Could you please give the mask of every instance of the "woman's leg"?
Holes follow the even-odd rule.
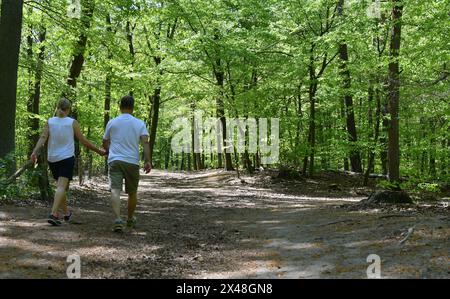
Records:
[[[64,215],[68,215],[70,211],[69,211],[67,203],[68,199],[67,201],[67,195],[69,190],[70,182],[69,180],[66,188],[66,191],[62,202],[61,205],[61,207],[63,211]]]
[[[67,187],[68,187],[69,179],[64,177],[59,177],[57,182],[57,186],[54,198],[54,200],[52,208],[52,214],[53,216],[57,216],[58,210],[65,199]]]

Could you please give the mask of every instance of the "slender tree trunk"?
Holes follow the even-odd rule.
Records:
[[[195,114],[196,106],[195,102],[192,102],[191,106],[192,112],[191,132],[192,138],[192,150],[193,166],[194,170],[200,170],[204,168],[203,163],[202,165],[201,153],[196,153],[195,150],[195,144],[196,142],[200,142],[200,136],[196,136],[195,133],[195,125],[196,127],[195,118]],[[199,130],[203,129],[201,127],[197,129]]]
[[[103,128],[105,129],[110,119],[111,99],[111,74],[107,74],[106,76],[105,85],[105,89],[104,110],[104,115]],[[104,174],[106,175],[108,172],[108,164],[107,159],[105,156],[104,165]]]
[[[29,126],[30,132],[28,137],[29,139],[29,144],[28,155],[30,156],[39,138],[39,118],[36,116],[40,114],[39,109],[40,104],[41,84],[45,51],[45,47],[42,43],[45,41],[46,35],[46,29],[42,27],[38,35],[39,35],[39,39],[40,47],[39,52],[36,63],[31,64],[35,66],[31,72],[30,70],[29,92],[29,96],[27,104],[27,112],[34,115],[29,121]],[[33,42],[31,35],[29,35],[27,39],[28,43],[28,56],[30,61],[34,61],[32,48]],[[34,70],[34,81],[32,78],[32,74]]]
[[[348,51],[346,42],[341,42],[339,46],[339,55],[341,62],[340,66],[341,70],[341,74],[343,83],[346,120],[348,136],[351,146],[350,157],[351,167],[352,171],[357,172],[362,172],[360,153],[356,148],[357,138],[357,132],[355,122],[355,118],[353,106],[353,98],[351,94],[351,77],[350,72],[348,68]],[[339,0],[338,7],[338,13],[341,18],[343,15],[344,0]]]
[[[131,25],[130,21],[127,21],[126,26],[126,35],[128,43],[129,51],[129,52],[131,56],[131,71],[134,72],[135,56],[136,52],[135,51],[134,44],[133,33],[132,31],[133,29]],[[129,92],[129,95],[133,96],[134,92],[134,89],[133,86]],[[133,83],[133,77],[132,77],[130,79]]]
[[[39,138],[39,119],[37,116],[40,112],[40,105],[41,85],[43,68],[45,53],[45,47],[43,44],[46,37],[46,29],[41,27],[39,34],[38,33],[40,46],[39,51],[35,65],[34,76],[34,80],[30,79],[30,91],[27,106],[27,110],[29,113],[34,115],[34,117],[30,118],[29,127],[30,131],[29,140],[30,140],[29,147],[28,156],[30,156]],[[38,170],[40,174],[38,182],[40,193],[40,197],[42,201],[50,201],[51,195],[51,190],[48,177],[46,145],[45,147],[45,151],[41,152],[38,158]],[[30,34],[27,39],[28,41],[28,53],[30,61],[34,61],[32,48],[33,42]]]
[[[197,155],[197,153],[195,153],[195,138],[196,140],[195,131],[195,103],[194,101],[191,105],[192,110],[191,129],[191,148],[192,154],[193,170],[196,171],[198,170]]]
[[[346,119],[345,106],[344,100],[341,100],[340,103],[340,115],[341,119]],[[347,153],[345,153],[343,160],[344,171],[349,171],[350,169]],[[345,125],[342,126],[342,131],[346,133],[347,133],[347,130]]]
[[[78,110],[75,104],[76,100],[76,94],[77,80],[80,76],[85,59],[85,53],[87,46],[87,31],[90,29],[94,11],[94,3],[90,0],[83,0],[82,5],[83,9],[81,19],[81,33],[77,41],[73,51],[71,64],[67,81],[69,87],[68,91],[63,93],[64,96],[72,100],[72,117],[77,120],[78,118]],[[79,141],[76,139],[75,146],[75,155],[76,159],[75,168],[75,172],[80,172],[81,163],[81,154]]]
[[[382,107],[382,128],[383,134],[381,138],[380,139],[380,143],[382,147],[380,154],[380,160],[382,168],[382,172],[384,176],[388,174],[388,150],[387,152],[388,145],[387,138],[388,132],[389,122],[387,118],[388,116],[388,112],[387,103],[385,102]]]
[[[149,144],[150,148],[150,152],[151,162],[152,162],[154,147],[156,140],[157,129],[158,127],[159,115],[161,95],[161,87],[160,78],[163,74],[162,71],[159,71],[159,76],[157,80],[157,85],[154,91],[152,98],[152,104],[151,109],[152,113],[151,117],[150,136]],[[161,62],[161,58],[159,57],[154,57],[154,60],[157,68],[158,68]]]
[[[19,56],[21,37],[22,22],[23,4],[23,0],[1,0],[1,6],[0,29],[0,104],[1,107],[0,112],[0,158],[4,158],[8,154],[14,154],[15,148],[15,129],[16,107],[17,81]],[[12,175],[15,170],[15,161],[7,166],[7,173]]]
[[[310,104],[309,127],[308,140],[309,146],[309,162],[308,175],[313,177],[314,171],[315,146],[316,138],[316,117],[315,119],[316,109],[315,107],[316,103],[316,94],[318,85],[314,63],[314,51],[315,45],[312,43],[310,51],[309,76],[309,100]],[[308,162],[308,158],[305,157],[303,168],[304,173],[306,173]]]
[[[429,162],[429,175],[430,175],[432,179],[436,179],[437,172],[436,171],[436,146],[437,148],[435,133],[436,135],[436,126],[435,119],[431,117],[430,121],[430,125],[431,135],[430,141]]]
[[[111,101],[111,95],[112,73],[112,67],[109,67],[107,71],[106,77],[105,80],[105,90],[104,109],[104,113],[103,128],[105,129],[110,119]],[[112,35],[112,33],[111,17],[109,13],[106,18],[107,28],[107,32]],[[105,158],[104,167],[104,174],[106,175],[108,172],[108,167],[107,158]],[[112,53],[110,49],[108,49],[108,60],[110,61],[113,57]]]
[[[167,148],[166,146],[165,157],[164,161],[165,165],[164,166],[167,171],[169,169],[169,165],[171,153],[171,145],[170,147],[171,141],[169,137]]]
[[[88,179],[91,179],[92,175],[92,168],[93,156],[92,151],[91,151],[86,148],[86,154],[88,158],[87,159],[87,163],[85,166],[86,170],[88,175],[87,176]],[[91,128],[89,125],[87,133],[87,137],[90,141],[91,137]]]
[[[309,133],[309,151],[310,149],[309,158],[309,163],[308,174],[309,176],[313,176],[314,172],[315,152],[316,134],[316,116],[315,118],[316,111],[315,106],[316,102],[316,98],[317,84],[313,82],[310,86],[309,94],[310,106],[310,110]]]
[[[400,162],[399,133],[399,111],[400,85],[399,58],[401,38],[401,24],[403,5],[401,1],[397,0],[392,0],[394,5],[392,13],[393,19],[393,28],[391,37],[390,48],[389,79],[389,103],[390,123],[388,131],[389,141],[388,139],[389,180],[392,182],[399,182],[400,174],[399,170]]]
[[[156,142],[156,138],[159,119],[159,115],[161,98],[161,79],[163,75],[163,71],[160,66],[164,58],[158,55],[154,55],[153,58],[157,72],[156,85],[153,92],[153,96],[150,98],[151,106],[149,114],[150,132],[150,138],[149,142],[150,152],[150,162],[152,163],[154,148]],[[177,17],[173,24],[168,23],[167,30],[167,38],[170,40],[174,38],[175,32],[177,25]],[[157,42],[157,46],[156,44],[157,51],[161,51],[161,29],[164,23],[160,22],[157,32],[155,35]],[[147,35],[146,37],[147,45],[150,51],[153,50],[150,42]],[[130,52],[135,52],[132,46],[132,39],[129,39],[130,43]],[[128,31],[130,31],[129,26],[127,24]],[[144,28],[146,34],[147,34],[146,28]]]
[[[368,166],[365,173],[363,185],[366,186],[368,185],[368,181],[370,174],[370,172],[374,170],[375,153],[375,149],[377,145],[379,136],[381,119],[381,99],[379,90],[377,89],[375,93],[377,107],[376,108],[376,115],[375,126],[373,136],[373,143],[370,148],[369,153],[368,162]]]
[[[368,125],[370,129],[368,134],[369,140],[373,140],[374,138],[374,132],[373,127],[374,129],[373,118],[373,112],[374,92],[374,88],[372,83],[369,83],[368,96]],[[373,151],[370,145],[367,154],[368,167],[369,173],[374,171],[374,165],[369,163],[370,159],[370,157]]]
[[[227,130],[224,104],[223,99],[224,93],[223,95],[224,81],[224,72],[223,72],[220,59],[217,59],[216,64],[217,71],[216,69],[215,75],[219,89],[220,89],[219,94],[216,99],[216,104],[217,108],[216,109],[217,117],[219,118],[222,125],[223,134],[222,135],[222,141],[217,142],[222,142],[222,147],[225,158],[225,170],[233,170],[232,160],[231,157],[231,153],[227,153],[226,148],[231,143],[227,141]],[[223,167],[222,166],[222,155],[220,152],[218,155],[219,164],[219,168]]]
[[[297,150],[301,143],[301,131],[303,131],[302,122],[303,115],[302,106],[302,100],[301,93],[302,87],[302,83],[301,81],[298,87],[297,98],[297,103],[296,108],[297,118],[295,143],[295,147]],[[299,166],[301,163],[300,159],[296,162]]]

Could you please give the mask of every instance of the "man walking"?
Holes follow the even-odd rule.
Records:
[[[109,152],[108,159],[109,180],[111,192],[111,200],[112,206],[115,216],[113,231],[118,232],[122,232],[124,228],[124,223],[120,214],[120,193],[122,190],[123,181],[125,178],[125,191],[128,195],[128,210],[127,227],[134,228],[136,224],[136,219],[134,215],[137,202],[137,192],[140,175],[139,172],[139,143],[143,144],[145,162],[144,169],[145,173],[151,172],[151,163],[149,143],[149,134],[143,121],[132,116],[134,109],[134,98],[131,96],[124,96],[121,100],[120,105],[121,115],[109,121],[106,127],[103,139],[103,147]]]

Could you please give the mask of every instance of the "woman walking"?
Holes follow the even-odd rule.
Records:
[[[72,213],[67,206],[67,197],[66,193],[69,187],[70,182],[73,178],[75,157],[74,135],[84,146],[100,155],[106,155],[105,150],[98,148],[94,145],[82,134],[79,123],[75,119],[68,117],[70,111],[71,105],[69,100],[63,98],[58,102],[56,116],[49,119],[46,124],[42,133],[31,155],[31,160],[36,164],[37,157],[41,149],[48,139],[48,163],[52,174],[57,183],[57,186],[51,213],[48,218],[48,223],[57,226],[62,225],[62,219],[59,214],[59,209],[62,208],[64,213],[63,221],[70,222],[72,217]]]

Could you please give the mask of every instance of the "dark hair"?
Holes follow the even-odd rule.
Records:
[[[120,108],[123,109],[133,109],[134,107],[134,99],[131,95],[127,95],[123,97],[122,96],[120,103]]]

